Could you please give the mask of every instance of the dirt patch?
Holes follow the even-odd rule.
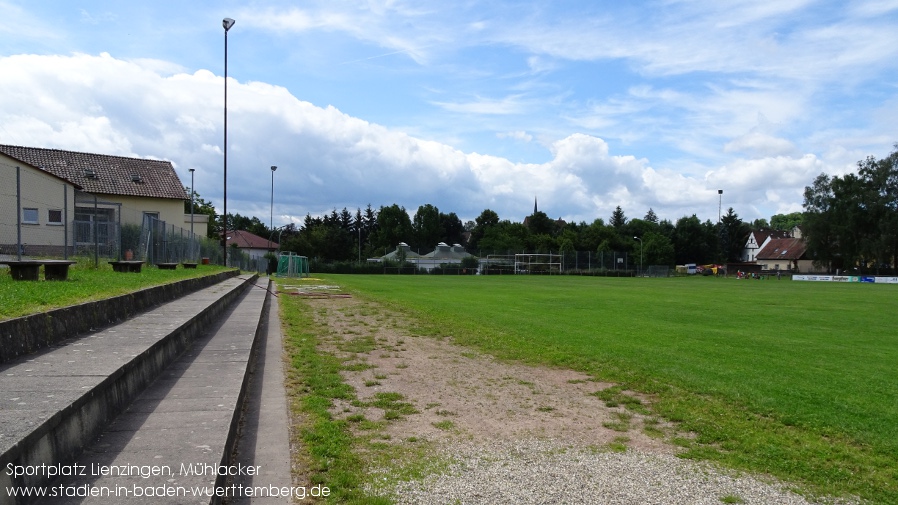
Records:
[[[663,441],[671,426],[622,406],[609,407],[596,393],[612,386],[578,372],[503,362],[474,350],[453,344],[451,340],[415,335],[411,325],[403,316],[373,302],[355,298],[308,299],[318,322],[332,331],[324,340],[327,350],[344,359],[350,370],[343,372],[344,380],[354,387],[360,402],[337,404],[334,409],[335,416],[343,418],[364,415],[365,419],[376,421],[390,415],[387,409],[371,405],[382,393],[399,393],[418,413],[396,416],[384,429],[390,440],[422,439],[443,444],[491,442],[535,437],[585,447],[603,447],[612,443],[651,452],[674,453],[676,448]]]

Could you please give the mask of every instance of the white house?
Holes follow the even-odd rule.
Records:
[[[0,247],[17,243],[10,239],[10,229],[19,233],[15,213],[6,210],[7,201],[16,202],[14,174],[16,167],[29,174],[20,186],[24,202],[23,207],[28,227],[57,226],[64,230],[71,222],[86,223],[91,236],[85,239],[76,229],[52,234],[46,228],[43,235],[34,235],[41,228],[30,228],[27,240],[23,235],[23,244],[61,249],[84,241],[88,243],[102,243],[113,236],[108,231],[112,224],[142,225],[145,217],[149,216],[182,228],[185,222],[184,203],[188,196],[170,161],[115,156],[51,149],[4,145],[0,145],[0,162],[2,166],[4,211],[0,218]],[[57,254],[54,249],[45,249],[40,254]]]

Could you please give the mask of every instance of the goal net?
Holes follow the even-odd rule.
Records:
[[[559,274],[562,270],[562,256],[559,254],[550,254],[515,254],[514,269],[516,274]]]
[[[309,261],[307,257],[303,256],[299,256],[291,252],[287,252],[279,254],[277,273],[277,277],[310,277]]]
[[[645,277],[669,277],[670,273],[670,267],[665,265],[650,265],[645,272]]]

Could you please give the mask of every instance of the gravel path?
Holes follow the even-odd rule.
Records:
[[[680,459],[672,455],[629,450],[625,453],[592,451],[560,446],[553,442],[537,440],[523,440],[513,443],[500,445],[458,448],[451,455],[457,462],[444,474],[430,476],[421,481],[401,483],[394,491],[398,503],[422,505],[437,504],[606,504],[610,505],[639,504],[716,504],[727,503],[801,505],[816,503],[788,490],[781,485],[751,477],[729,475],[709,465]]]

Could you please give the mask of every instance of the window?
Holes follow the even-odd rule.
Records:
[[[48,219],[47,223],[50,225],[59,225],[63,224],[62,215],[63,215],[62,210],[56,209],[49,209],[48,212]]]
[[[22,208],[22,222],[26,224],[39,224],[39,216],[37,208]]]

